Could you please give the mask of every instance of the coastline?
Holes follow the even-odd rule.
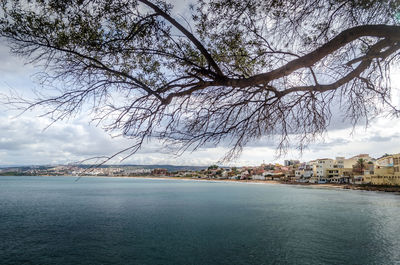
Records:
[[[135,178],[142,179],[165,180],[185,180],[198,181],[211,182],[234,183],[258,184],[269,185],[290,185],[306,187],[312,188],[327,189],[357,190],[362,191],[366,191],[387,192],[394,193],[400,195],[400,186],[376,186],[368,185],[346,184],[328,183],[324,184],[308,183],[288,182],[273,180],[242,180],[220,179],[203,179],[183,177],[154,176],[101,176],[85,175],[78,177],[91,177],[95,178],[99,177],[110,178]]]
[[[194,181],[213,182],[251,184],[274,185],[289,185],[298,186],[321,189],[331,189],[350,190],[369,191],[382,192],[386,192],[393,193],[400,196],[400,186],[382,186],[350,184],[324,183],[326,184],[309,183],[289,182],[274,180],[239,180],[223,179],[201,178],[178,177],[158,176],[139,175],[135,176],[124,176],[120,175],[114,176],[107,176],[85,175],[80,176],[68,175],[36,175],[34,176],[49,177],[74,177],[78,180],[83,177],[92,178],[134,178],[141,179],[164,180],[179,180]]]

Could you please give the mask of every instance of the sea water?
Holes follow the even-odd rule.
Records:
[[[0,177],[0,264],[211,264],[400,264],[400,195],[363,191],[325,189],[286,185],[233,183],[177,180],[160,180],[129,178],[82,178],[78,181],[73,177]]]

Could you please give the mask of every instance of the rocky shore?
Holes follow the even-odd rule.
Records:
[[[346,184],[348,185],[343,185],[343,189],[361,190],[374,191],[393,192],[395,192],[400,193],[400,186],[386,186],[368,185],[350,185]]]

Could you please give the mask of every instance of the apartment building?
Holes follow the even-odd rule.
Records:
[[[374,172],[374,174],[366,177],[364,182],[369,182],[374,185],[400,185],[400,153],[397,154],[386,156],[377,160]]]

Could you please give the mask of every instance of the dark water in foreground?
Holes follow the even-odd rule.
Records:
[[[157,180],[110,178],[83,178],[76,183],[72,177],[0,177],[0,264],[208,264],[400,264],[400,195],[358,191],[318,189],[292,186],[233,183],[214,183],[172,180]]]

